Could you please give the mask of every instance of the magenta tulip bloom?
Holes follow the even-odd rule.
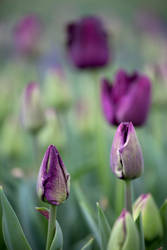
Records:
[[[101,100],[103,112],[106,119],[110,124],[117,125],[121,122],[132,122],[134,126],[142,126],[146,120],[148,115],[151,102],[151,83],[148,77],[135,72],[131,76],[123,70],[119,70],[116,75],[113,85],[106,79],[102,79],[101,92]]]
[[[144,167],[143,157],[140,145],[133,125],[131,122],[122,122],[117,129],[113,142],[111,152],[111,167],[113,172],[118,178],[123,179],[128,179],[126,180],[134,179],[138,177],[142,174]]]
[[[30,54],[34,52],[37,48],[39,42],[41,31],[41,24],[39,20],[36,16],[32,15],[27,15],[29,16],[25,16],[17,25],[15,31],[15,40],[16,46],[19,52],[26,53],[26,54],[30,53]]]
[[[38,177],[37,186],[37,192],[40,198],[44,201],[49,203],[53,205],[59,205],[68,198],[69,194],[69,187],[70,175],[68,174],[63,162],[58,151],[54,145],[50,145],[47,150],[44,156],[40,169]]]
[[[108,35],[100,19],[96,17],[90,16],[89,17],[85,17],[73,23],[72,23],[67,26],[67,48],[69,56],[76,67],[84,69],[85,68],[95,68],[104,66],[108,64],[109,63],[110,55],[108,40]]]

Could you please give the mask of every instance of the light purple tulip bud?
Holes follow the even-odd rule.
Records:
[[[138,177],[142,174],[144,168],[144,164],[143,159],[141,148],[132,122],[122,122],[117,129],[113,142],[111,152],[111,167],[113,172],[118,178],[123,179],[134,179]]]
[[[37,192],[40,198],[44,201],[57,206],[59,205],[68,198],[69,194],[70,175],[68,174],[63,162],[60,156],[58,151],[54,145],[50,145],[47,150],[44,156],[40,169],[38,177],[37,186]]]
[[[39,85],[36,83],[32,82],[27,85],[24,91],[22,99],[21,114],[21,120],[24,127],[26,129],[32,133],[34,133],[38,132],[40,128],[44,126],[45,120],[44,111],[42,106],[40,92]]]
[[[30,53],[30,54],[36,51],[38,46],[41,33],[41,23],[39,20],[37,16],[33,15],[27,15],[29,16],[25,16],[17,25],[15,31],[15,41],[17,50],[21,52],[22,53],[26,54]]]

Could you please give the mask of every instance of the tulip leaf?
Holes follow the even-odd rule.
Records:
[[[100,246],[100,235],[98,231],[98,227],[97,222],[94,216],[94,213],[92,209],[89,205],[87,200],[82,191],[78,183],[75,183],[75,192],[82,212],[88,225],[94,236],[99,246]]]
[[[94,239],[91,237],[81,249],[82,250],[89,250],[92,248],[90,248],[92,244]]]
[[[167,243],[167,201],[166,199],[160,209],[160,215],[162,220],[164,231],[164,240],[163,240],[166,245]]]
[[[56,231],[51,245],[50,250],[62,250],[63,248],[63,236],[61,228],[57,220],[56,221]]]
[[[3,191],[2,187],[0,187],[0,196],[2,207],[2,227],[4,238],[6,244],[8,249],[15,250],[22,249],[26,250],[30,250],[31,248],[24,234],[18,219],[14,211],[6,197],[4,192]]]
[[[140,213],[136,220],[136,222],[135,222],[137,226],[139,234],[140,240],[140,246],[141,250],[145,250],[145,242],[143,229],[142,220],[141,213]]]
[[[107,219],[103,211],[98,202],[97,203],[98,215],[98,222],[99,230],[101,238],[101,249],[104,250],[102,249],[107,249],[107,244],[110,236],[111,230],[111,228]]]
[[[42,215],[48,220],[49,218],[49,209],[45,207],[35,207],[36,211],[37,211]]]

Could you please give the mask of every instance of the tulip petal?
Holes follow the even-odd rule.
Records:
[[[146,120],[150,105],[151,101],[151,85],[149,79],[145,76],[139,76],[141,77],[137,79],[137,82],[133,85],[131,87],[127,94],[121,99],[117,108],[116,116],[118,121],[120,122],[124,121],[125,122],[132,121],[135,126],[139,126],[143,124]]]

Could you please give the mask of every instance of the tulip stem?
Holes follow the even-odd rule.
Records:
[[[48,226],[47,241],[46,246],[46,250],[49,250],[51,246],[51,244],[53,240],[56,228],[56,206],[54,205],[50,205],[49,218]]]
[[[130,212],[132,215],[132,201],[131,186],[131,182],[130,180],[126,180],[125,183],[125,206],[126,210]]]
[[[34,159],[35,169],[37,172],[39,165],[38,167],[39,163],[39,148],[38,139],[36,134],[34,134],[32,135],[33,145],[33,149]]]

